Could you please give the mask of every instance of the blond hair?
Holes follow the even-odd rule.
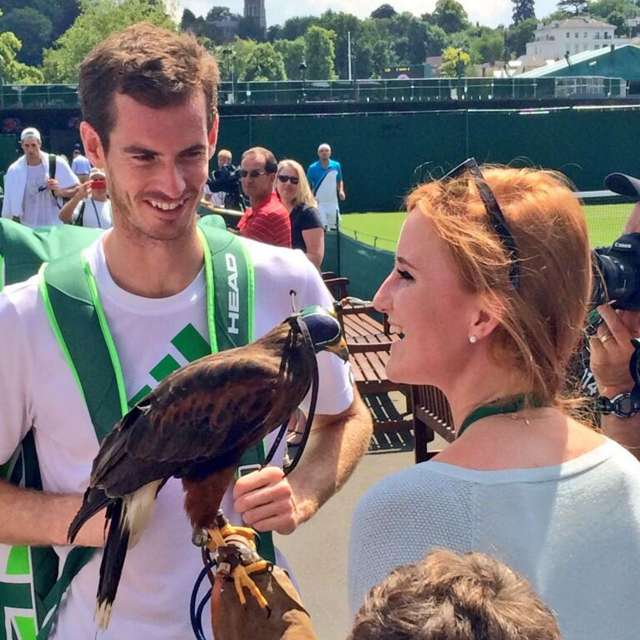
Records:
[[[303,204],[309,207],[317,207],[317,201],[311,189],[303,167],[297,161],[290,159],[283,159],[278,164],[278,175],[283,168],[291,168],[295,173],[299,180],[293,200],[293,207]],[[276,189],[278,188],[278,184],[276,184]]]
[[[560,640],[561,636],[554,616],[537,595],[526,580],[504,564],[489,556],[479,553],[460,555],[448,550],[435,550],[418,563],[399,567],[378,585],[371,590],[356,617],[350,640],[500,640]]]
[[[591,287],[591,263],[587,228],[581,207],[562,174],[526,168],[484,167],[483,175],[498,201],[515,242],[520,276],[518,286],[514,288],[509,278],[511,258],[491,224],[473,177],[467,173],[456,179],[430,182],[415,189],[407,198],[407,210],[417,209],[433,223],[437,233],[446,243],[458,268],[463,284],[469,291],[484,296],[487,308],[499,318],[500,325],[492,336],[492,357],[520,376],[516,381],[524,388],[517,390],[531,393],[543,404],[558,403],[565,378],[568,361],[580,338]]]

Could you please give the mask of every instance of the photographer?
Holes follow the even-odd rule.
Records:
[[[207,186],[211,193],[212,197],[211,202],[215,206],[233,210],[244,211],[244,205],[240,185],[240,177],[237,172],[237,168],[232,163],[232,155],[230,151],[223,149],[217,155],[218,168],[207,182]]]
[[[112,226],[111,217],[111,202],[107,193],[107,178],[102,170],[94,168],[89,173],[89,180],[81,184],[73,197],[60,210],[60,220],[67,224],[74,224],[80,227],[91,227],[95,229],[107,229]]]
[[[640,336],[640,310],[617,310],[608,305],[602,305],[597,309],[603,321],[589,341],[591,370],[597,385],[599,395],[611,400],[620,394],[630,393],[635,385],[630,371],[630,360],[635,350],[630,339]],[[621,417],[611,413],[601,417],[601,425],[604,433],[624,446],[640,459],[640,413],[629,417]],[[614,173],[605,178],[605,186],[614,192],[640,200],[640,180],[622,174]],[[640,202],[636,202],[624,230],[624,234],[640,232]]]

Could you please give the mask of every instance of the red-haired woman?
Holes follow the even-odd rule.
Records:
[[[590,251],[583,211],[565,181],[555,172],[494,167],[480,169],[471,158],[442,179],[418,187],[407,199],[408,214],[398,244],[395,268],[376,294],[375,305],[405,337],[393,345],[387,371],[391,380],[410,384],[439,386],[449,399],[457,431],[457,440],[432,460],[383,479],[362,498],[354,514],[350,551],[350,603],[355,614],[368,590],[398,565],[414,562],[432,548],[489,552],[527,577],[545,602],[556,612],[564,640],[637,639],[640,626],[637,585],[640,568],[640,464],[626,449],[572,418],[560,396],[565,378],[565,368],[581,334],[591,287]]]

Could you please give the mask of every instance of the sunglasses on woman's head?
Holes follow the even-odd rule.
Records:
[[[292,185],[296,185],[299,184],[299,178],[294,176],[282,175],[278,175],[277,177],[280,182],[285,183],[289,181],[290,181]]]
[[[441,178],[441,182],[452,180],[468,172],[472,175],[492,227],[502,243],[511,261],[509,276],[513,288],[518,288],[519,277],[518,256],[515,241],[507,225],[506,220],[493,192],[484,178],[475,158],[471,157],[454,168]]]

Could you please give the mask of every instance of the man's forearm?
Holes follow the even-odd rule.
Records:
[[[300,523],[308,520],[333,495],[343,486],[367,450],[370,442],[372,431],[372,421],[367,409],[357,393],[353,403],[345,412],[336,416],[317,416],[301,463],[289,477],[298,516]]]
[[[51,545],[67,545],[67,531],[70,523],[82,504],[82,496],[45,493],[41,491],[19,488],[0,479],[0,542],[8,544]],[[75,544],[82,546],[102,546],[104,538],[104,513],[102,512],[87,523],[81,530]]]
[[[54,189],[54,193],[57,197],[62,198],[72,198],[77,192],[80,186],[81,185],[75,185],[71,187],[65,188]]]
[[[611,415],[607,415],[601,417],[601,425],[603,433],[608,437],[614,440],[626,448],[638,458],[640,459],[640,414],[630,418],[621,419]]]

